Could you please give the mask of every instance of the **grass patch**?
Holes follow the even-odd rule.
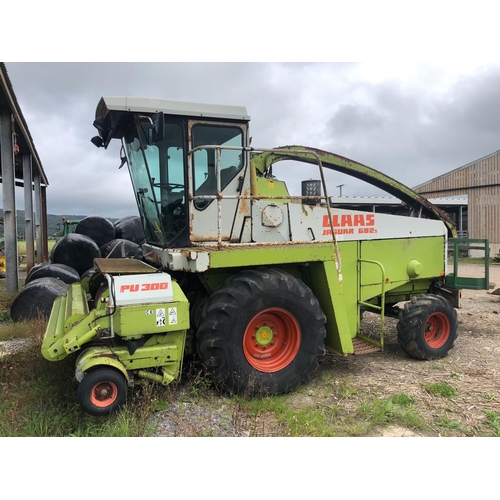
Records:
[[[243,422],[245,426],[251,429],[251,434],[264,436],[317,437],[331,437],[343,435],[342,430],[339,426],[338,417],[339,408],[320,405],[315,407],[295,408],[290,404],[291,396],[270,396],[249,398],[235,397],[235,414],[239,420]]]
[[[374,434],[382,427],[389,425],[396,425],[415,430],[428,430],[429,428],[425,421],[418,413],[414,407],[415,399],[405,394],[397,394],[388,398],[380,399],[370,398],[353,407],[352,402],[347,399],[342,400],[332,405],[328,398],[323,405],[316,400],[314,404],[301,408],[293,408],[295,395],[275,396],[249,399],[245,398],[237,398],[237,413],[262,424],[255,428],[263,428],[263,421],[276,420],[275,429],[279,430],[281,436],[300,437],[345,437],[364,436]]]
[[[490,411],[486,411],[485,413],[486,417],[485,424],[489,426],[493,431],[494,432],[490,435],[493,437],[500,437],[500,414],[497,412]]]
[[[371,429],[382,425],[396,425],[417,430],[427,430],[428,426],[425,421],[417,412],[414,408],[415,399],[403,393],[380,399],[370,399],[362,403],[359,408],[359,412],[369,421]]]
[[[24,240],[18,240],[17,244],[18,248],[18,252],[19,256],[26,255],[26,241]],[[50,252],[57,241],[57,240],[53,239],[49,239],[47,243],[48,249],[49,253]],[[36,251],[37,246],[35,240],[35,244],[34,246]]]
[[[15,298],[16,294],[11,294],[7,292],[6,287],[6,280],[1,278],[0,283],[0,321],[5,321],[10,319],[10,309]]]
[[[467,436],[472,436],[475,434],[471,430],[464,428],[460,422],[454,419],[445,416],[438,418],[436,423],[437,427],[444,429],[447,431],[454,431],[459,432]]]
[[[166,388],[146,383],[130,391],[128,404],[123,411],[104,418],[92,417],[84,413],[76,402],[77,383],[74,377],[74,355],[55,363],[45,360],[40,353],[41,342],[46,322],[34,322],[28,347],[13,354],[0,357],[0,437],[63,437],[74,436],[97,437],[111,436],[130,437],[151,435],[152,431],[147,421],[158,406],[161,397],[158,393]]]
[[[31,320],[29,321],[24,321],[15,323],[11,322],[5,325],[0,328],[0,341],[4,340],[8,340],[22,338],[28,338],[31,336],[31,332],[38,330],[38,320]],[[11,318],[9,316],[7,319]]]
[[[433,384],[424,386],[424,389],[431,394],[437,396],[441,396],[447,398],[452,398],[457,396],[458,394],[457,390],[445,382],[441,382]]]

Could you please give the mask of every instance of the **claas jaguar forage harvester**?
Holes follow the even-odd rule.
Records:
[[[103,97],[98,104],[94,124],[100,134],[91,140],[96,146],[107,148],[112,139],[121,139],[121,165],[127,164],[146,238],[143,248],[144,261],[129,259],[96,259],[93,277],[71,285],[66,295],[55,300],[41,349],[46,359],[56,361],[74,353],[76,358],[77,399],[83,410],[92,415],[106,415],[125,404],[129,387],[148,379],[166,385],[180,377],[184,356],[192,353],[210,372],[216,386],[229,393],[276,394],[294,390],[300,383],[307,383],[325,349],[343,355],[362,353],[366,348],[383,349],[384,319],[387,315],[398,316],[397,336],[402,349],[412,358],[433,359],[445,356],[456,340],[459,290],[447,284],[446,265],[448,235],[454,236],[454,224],[446,214],[402,184],[362,164],[322,150],[299,146],[259,149],[250,146],[249,117],[244,107],[197,104],[147,98]],[[332,208],[329,200],[324,169],[332,169],[370,183],[399,198],[412,217]],[[301,162],[317,180],[302,182],[302,196],[291,196],[284,181],[279,180],[277,164],[283,160]],[[380,336],[371,339],[360,334],[360,320],[364,310],[380,313]]]

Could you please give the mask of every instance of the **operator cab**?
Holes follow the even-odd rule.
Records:
[[[248,162],[244,152],[248,142],[248,123],[250,119],[244,107],[184,103],[157,99],[117,97],[103,97],[98,104],[94,124],[100,134],[91,141],[98,147],[107,147],[112,138],[122,139],[122,165],[127,162],[139,212],[142,219],[147,243],[163,248],[190,246],[194,213],[215,211],[218,193],[232,183],[233,195],[237,195],[239,175]]]

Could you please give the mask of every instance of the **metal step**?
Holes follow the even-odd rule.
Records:
[[[359,338],[353,338],[352,341],[354,349],[354,354],[357,355],[370,354],[376,352],[381,352],[382,350],[381,348],[363,340]]]

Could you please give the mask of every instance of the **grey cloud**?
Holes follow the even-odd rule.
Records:
[[[380,79],[375,83],[359,76],[363,64],[343,63],[7,63],[7,68],[49,180],[48,208],[51,213],[103,213],[107,216],[118,216],[136,212],[135,201],[126,169],[119,170],[119,144],[115,140],[107,151],[98,150],[89,141],[96,132],[92,125],[96,105],[101,95],[132,95],[198,102],[244,105],[252,118],[251,131],[254,147],[271,147],[293,144],[322,148],[348,157],[382,171],[409,186],[413,186],[499,149],[500,111],[500,66],[493,64],[446,84],[447,73],[437,65],[416,65],[415,77],[410,80]],[[375,193],[374,189],[336,173],[331,175],[329,191],[335,195],[337,184],[346,183],[344,193],[352,196]],[[287,174],[296,193],[300,188],[300,181],[316,173],[297,166],[286,168],[282,165],[275,172]]]

